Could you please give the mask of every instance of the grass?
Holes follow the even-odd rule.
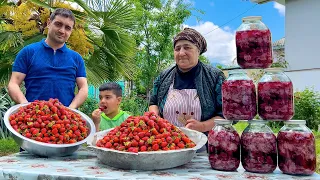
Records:
[[[317,162],[316,171],[319,175],[320,173],[320,132],[314,132],[315,138],[316,150],[317,158]]]
[[[14,153],[19,152],[19,147],[12,138],[9,138],[5,139],[0,139],[0,156],[4,156]]]
[[[240,121],[234,125],[234,127],[239,134],[243,134],[242,133],[247,126],[249,124],[245,121]]]

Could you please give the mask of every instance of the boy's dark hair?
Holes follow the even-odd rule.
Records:
[[[57,15],[62,16],[66,18],[71,18],[69,19],[73,20],[75,26],[75,17],[71,10],[63,8],[57,8],[57,10],[56,8],[54,12],[52,12],[52,14],[50,16],[50,21],[53,21]]]
[[[99,88],[99,91],[111,91],[118,97],[122,97],[122,90],[121,86],[117,83],[113,82],[110,82],[102,84]]]

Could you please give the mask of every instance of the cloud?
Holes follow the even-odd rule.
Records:
[[[195,6],[195,1],[193,0],[182,0],[183,5],[184,4],[187,4],[193,6]],[[179,1],[180,0],[173,0],[172,7],[175,8],[177,4]]]
[[[195,1],[191,0],[184,0],[183,2],[186,4],[192,4],[190,5],[195,6]]]
[[[214,2],[210,2],[210,6],[214,7],[212,6],[214,6]]]
[[[274,8],[278,10],[279,13],[283,16],[285,16],[285,6],[276,2],[274,2]]]
[[[198,24],[200,25],[192,26],[187,26],[193,28],[200,32],[205,38],[207,42],[207,51],[203,55],[207,57],[211,62],[219,63],[227,65],[231,65],[233,60],[236,56],[235,37],[235,32],[232,32],[229,27],[226,27],[222,29],[218,28],[217,30],[218,26],[211,22],[206,22],[202,23]],[[212,31],[213,29],[217,29],[216,30]]]
[[[229,26],[225,26],[223,29],[226,31],[231,31],[231,28]]]

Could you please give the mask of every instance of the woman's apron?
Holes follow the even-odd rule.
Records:
[[[201,106],[199,97],[196,89],[183,89],[179,90],[177,89],[173,89],[173,82],[170,86],[165,104],[163,111],[163,115],[164,119],[166,119],[171,123],[178,127],[185,127],[187,119],[194,119],[199,121],[201,118]],[[199,151],[203,151],[206,149],[204,145]]]

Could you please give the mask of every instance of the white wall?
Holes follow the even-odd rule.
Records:
[[[314,88],[314,90],[320,92],[320,69],[318,70],[311,70],[299,71],[285,72],[285,73],[291,80],[293,84],[294,90],[295,91],[302,91],[306,88]]]
[[[305,69],[320,68],[320,56],[319,58],[320,49],[320,0],[286,0],[285,5],[286,6],[285,33],[286,40],[285,45],[285,57],[289,64],[289,70],[300,70]]]
[[[295,89],[303,90],[305,87],[309,87],[314,86],[315,90],[320,91],[320,18],[320,0],[286,0],[285,3],[286,8],[285,31],[285,58],[289,65],[287,75],[292,79]]]

